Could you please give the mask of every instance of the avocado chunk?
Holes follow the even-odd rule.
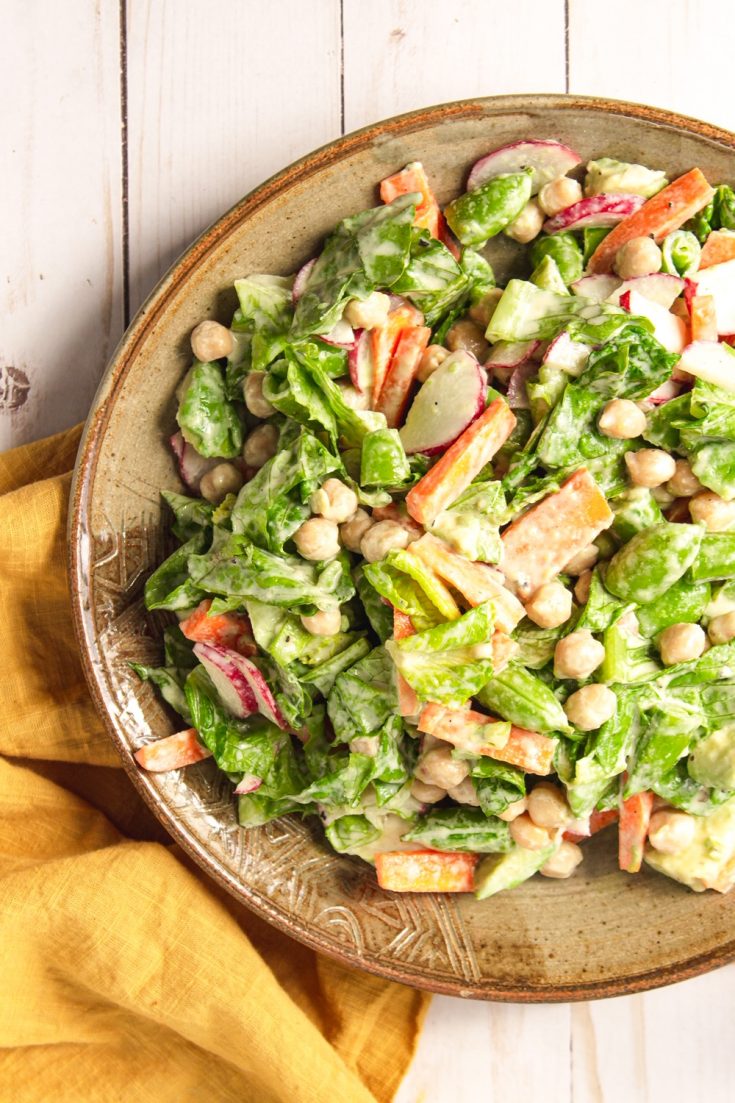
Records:
[[[558,844],[553,843],[541,850],[534,851],[519,847],[503,854],[490,854],[480,862],[475,871],[475,896],[479,901],[504,890],[515,888],[539,870],[556,851]]]
[[[686,885],[697,892],[713,889],[725,893],[735,882],[735,797],[705,816],[696,818],[696,832],[691,844],[677,854],[665,854],[647,846],[644,856],[645,860],[653,869]]]
[[[729,725],[713,732],[694,746],[688,759],[688,773],[701,784],[721,789],[735,789],[735,725]]]

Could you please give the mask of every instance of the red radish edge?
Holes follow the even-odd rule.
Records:
[[[292,288],[292,302],[296,304],[303,294],[314,266],[316,263],[316,258],[312,258],[301,267],[296,274]]]
[[[487,390],[487,373],[469,353],[459,351],[451,354],[420,388],[409,410],[404,427],[399,432],[407,454],[423,453],[427,455],[436,455],[446,450],[485,409]],[[446,386],[447,379],[451,379],[451,386]]]
[[[342,318],[337,321],[330,332],[325,335],[321,335],[320,339],[324,342],[332,346],[349,350],[354,346],[356,338],[353,328]]]
[[[526,168],[533,168],[532,194],[536,194],[544,184],[551,180],[564,175],[581,163],[581,158],[573,149],[553,140],[534,140],[519,141],[499,148],[485,155],[474,164],[470,172],[467,183],[467,190],[472,191],[491,178],[504,174],[521,172]]]
[[[249,659],[230,649],[218,645],[199,643],[194,646],[194,653],[207,669],[219,692],[223,690],[231,702],[235,695],[240,698],[242,708],[250,709],[242,715],[259,712],[267,719],[284,730],[288,730],[288,726],[262,673]],[[212,672],[216,672],[217,678]]]
[[[543,230],[549,234],[592,226],[599,227],[612,226],[636,213],[644,203],[644,198],[638,195],[601,193],[597,195],[586,197],[543,222]]]
[[[256,791],[262,784],[262,779],[253,775],[245,775],[236,787],[234,791],[235,795],[244,795]]]
[[[372,394],[374,374],[374,365],[372,351],[371,331],[365,329],[355,330],[355,340],[348,354],[348,365],[352,384],[358,392],[370,395]]]
[[[527,394],[526,385],[527,381],[537,373],[539,367],[533,361],[525,363],[514,369],[508,383],[507,396],[508,405],[513,409],[530,409],[530,402]]]
[[[209,471],[223,462],[222,458],[204,458],[183,438],[183,434],[179,431],[170,438],[169,442],[177,462],[180,478],[188,489],[198,494],[202,477]]]

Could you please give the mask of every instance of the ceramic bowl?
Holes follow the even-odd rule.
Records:
[[[395,118],[340,139],[291,166],[245,198],[199,238],[158,285],[129,328],[104,377],[89,416],[76,470],[70,537],[71,575],[76,625],[90,688],[131,780],[173,836],[210,875],[255,912],[299,940],[350,965],[406,983],[449,994],[514,1001],[552,1001],[615,995],[662,985],[700,973],[735,958],[735,896],[697,895],[649,871],[633,878],[616,870],[614,839],[602,834],[585,845],[586,860],[572,879],[557,881],[538,878],[480,904],[470,896],[404,895],[381,892],[369,865],[330,852],[317,825],[287,817],[248,833],[238,828],[230,783],[209,761],[168,776],[138,771],[131,753],[147,739],[175,731],[175,718],[129,669],[128,661],[159,662],[162,621],[143,610],[143,580],[168,550],[158,490],[180,489],[167,444],[175,423],[174,389],[189,360],[188,336],[195,323],[208,316],[228,322],[234,308],[233,279],[251,272],[291,273],[311,255],[340,218],[375,204],[378,180],[413,160],[424,161],[442,204],[460,191],[469,166],[485,151],[522,137],[555,137],[579,150],[584,158],[605,155],[665,168],[672,177],[698,164],[714,182],[735,178],[735,136],[706,124],[646,107],[588,98],[532,95],[482,99],[439,106]],[[502,277],[512,272],[519,252],[496,243],[490,256]]]

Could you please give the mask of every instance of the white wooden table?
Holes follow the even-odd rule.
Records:
[[[83,419],[109,355],[128,320],[169,264],[200,231],[248,190],[292,160],[342,133],[402,111],[464,97],[526,91],[574,92],[606,95],[664,106],[735,129],[735,106],[730,73],[735,13],[731,0],[617,0],[608,6],[589,0],[192,0],[4,0],[0,7],[0,52],[4,94],[0,111],[0,258],[0,449],[31,440]],[[731,1055],[735,1032],[735,966],[696,980],[648,994],[587,1004],[527,1008],[435,998],[416,1059],[397,1097],[399,1103],[505,1103],[518,1098],[580,1103],[724,1103],[735,1098]]]

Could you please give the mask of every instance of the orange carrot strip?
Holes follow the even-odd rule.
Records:
[[[496,626],[504,632],[511,632],[525,615],[524,608],[518,600],[504,585],[503,576],[495,569],[485,564],[472,562],[455,552],[443,541],[429,533],[410,545],[408,551],[417,556],[441,578],[460,593],[473,608],[489,600],[494,602],[496,617]]]
[[[511,434],[516,423],[516,417],[502,398],[497,398],[484,411],[454,442],[435,464],[410,491],[406,498],[409,514],[426,527],[465,490],[476,476],[502,446]]]
[[[735,259],[735,232],[728,230],[715,230],[710,233],[703,246],[699,264],[699,271],[706,268]]]
[[[396,428],[403,423],[405,412],[423,353],[429,342],[431,335],[431,329],[422,325],[405,329],[401,332],[395,352],[392,358],[375,409],[384,414],[389,428]]]
[[[416,226],[428,229],[432,236],[438,238],[442,227],[442,216],[425,171],[420,161],[408,165],[398,173],[383,180],[380,185],[380,198],[386,205],[399,196],[418,192],[422,198],[416,209],[414,220]]]
[[[192,641],[211,643],[230,648],[247,657],[257,654],[257,648],[253,637],[249,620],[245,615],[231,612],[209,616],[212,599],[204,599],[189,617],[179,623],[180,628],[185,637]]]
[[[146,745],[135,752],[134,757],[140,766],[149,771],[164,772],[178,769],[210,757],[212,753],[200,743],[197,732],[193,727]]]
[[[718,337],[715,302],[714,296],[704,294],[693,296],[690,301],[691,331],[691,341],[706,340],[717,341]]]
[[[378,883],[382,889],[398,892],[437,892],[441,893],[470,892],[474,889],[474,871],[478,859],[476,854],[454,853],[426,850],[416,851],[399,851],[379,853],[375,858]]]
[[[544,498],[508,527],[503,534],[504,553],[502,568],[506,577],[514,583],[520,596],[525,599],[542,585],[554,578],[573,557],[592,542],[598,534],[611,524],[613,516],[605,498],[586,468],[580,468],[565,481],[559,491]]]
[[[420,325],[424,317],[416,309],[406,304],[398,307],[388,314],[386,322],[370,331],[374,370],[372,404],[376,407],[391,362],[396,350],[402,331],[407,328]]]
[[[400,716],[416,716],[420,710],[420,704],[416,693],[396,669],[396,678],[399,712]],[[409,617],[394,607],[393,614],[393,634],[395,639],[405,639],[415,634],[415,630]]]
[[[610,272],[617,252],[624,244],[634,238],[642,236],[651,236],[659,242],[669,233],[679,228],[710,201],[715,193],[699,168],[695,168],[670,184],[643,204],[636,213],[618,223],[600,243],[590,259],[587,270],[592,274]]]
[[[592,836],[613,823],[618,821],[619,817],[619,813],[617,809],[611,809],[603,811],[594,811],[589,818],[589,832],[585,835],[581,835],[571,831],[564,831],[563,838],[567,840],[578,843]]]
[[[653,808],[654,796],[652,792],[646,791],[634,795],[621,803],[619,831],[619,869],[634,873],[640,870],[642,862],[645,841]]]
[[[517,766],[530,773],[543,776],[552,772],[556,741],[542,734],[513,726],[507,742],[503,747],[483,746],[478,750],[477,739],[479,728],[493,722],[499,722],[496,718],[468,709],[456,709],[429,703],[423,709],[419,718],[418,729],[450,743],[456,747]]]

